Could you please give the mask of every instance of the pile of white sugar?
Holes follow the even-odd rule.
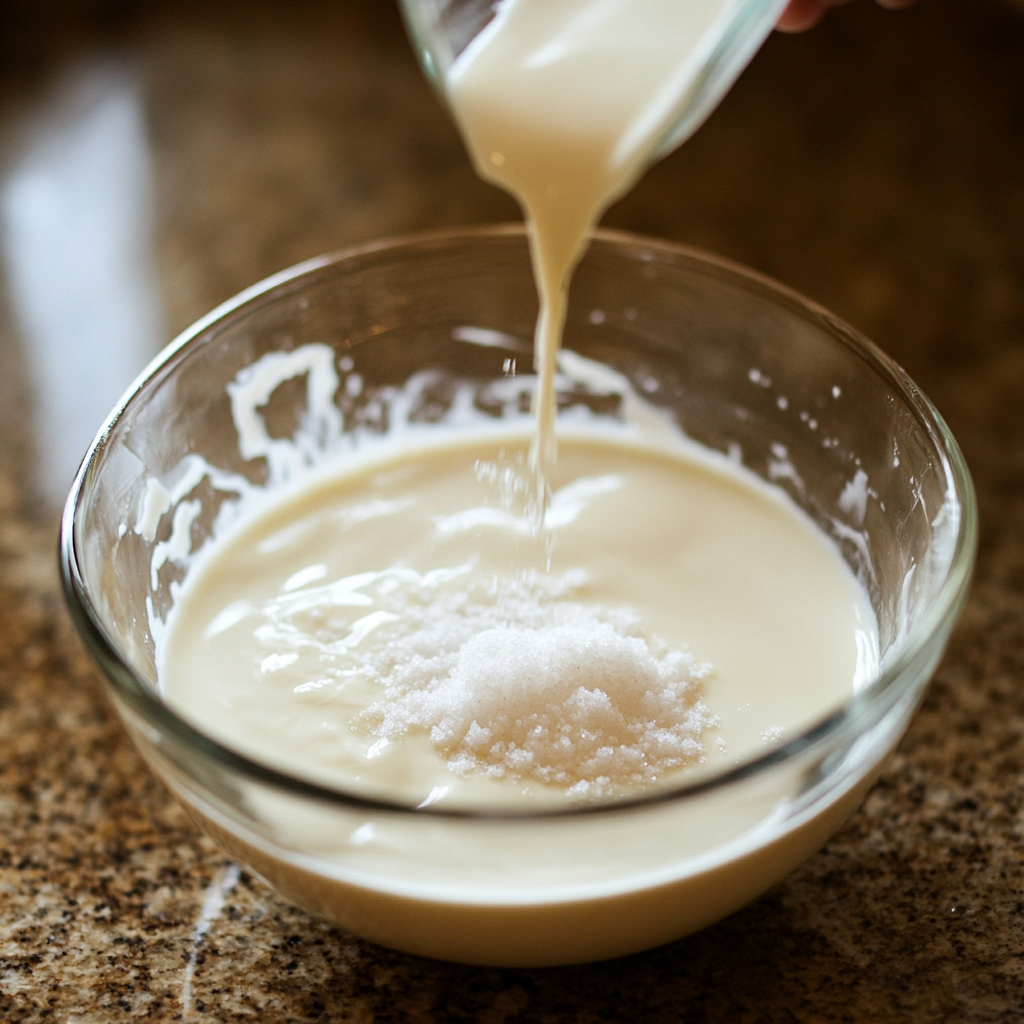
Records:
[[[386,742],[417,728],[425,729],[453,772],[535,780],[563,787],[574,797],[598,796],[626,787],[652,783],[665,773],[704,759],[703,732],[717,723],[700,699],[701,681],[709,675],[711,666],[696,662],[687,650],[672,649],[643,633],[638,616],[628,611],[604,609],[569,599],[582,578],[527,575],[519,579],[465,588],[419,576],[399,586],[379,588],[390,612],[349,654],[359,662],[358,672],[383,686],[385,695],[360,715],[360,729]]]

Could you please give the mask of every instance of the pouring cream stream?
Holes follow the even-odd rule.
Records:
[[[736,0],[506,0],[449,69],[443,85],[479,174],[513,194],[521,203],[530,226],[534,269],[541,305],[535,344],[535,363],[539,378],[533,405],[538,429],[530,457],[544,504],[544,482],[555,457],[555,367],[565,316],[570,278],[594,226],[608,205],[628,190],[678,121],[699,83],[711,52],[738,5]]]

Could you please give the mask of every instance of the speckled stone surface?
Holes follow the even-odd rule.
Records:
[[[473,1022],[1017,1022],[1024,1018],[1024,101],[1024,17],[990,0],[930,0],[897,15],[858,0],[804,38],[773,38],[714,117],[690,144],[654,169],[606,218],[611,225],[697,244],[772,274],[829,306],[888,349],[935,401],[963,445],[977,483],[983,527],[977,579],[965,614],[919,716],[864,806],[822,852],[760,900],[704,933],[637,957],[595,966],[537,971],[473,969],[421,960],[367,944],[297,911],[233,866],[199,834],[141,763],[119,725],[63,611],[55,574],[56,494],[67,485],[39,422],[54,407],[61,359],[46,364],[25,299],[11,184],[34,158],[71,164],[38,135],[88,133],[86,80],[97,68],[135,101],[137,150],[145,155],[146,252],[164,338],[242,287],[305,256],[383,235],[515,216],[511,201],[474,179],[453,132],[419,75],[388,1],[204,3],[13,2],[0,9],[0,224],[5,274],[0,307],[0,1014],[4,1022],[220,1021]],[[115,397],[145,361],[142,353],[102,355]],[[48,232],[47,273],[54,273],[72,217]],[[91,312],[65,317],[69,357]],[[102,411],[81,435],[66,431],[81,452]]]

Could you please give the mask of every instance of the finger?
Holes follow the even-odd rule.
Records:
[[[818,23],[825,14],[826,8],[819,0],[791,0],[777,23],[776,28],[781,31],[792,33],[805,31]]]

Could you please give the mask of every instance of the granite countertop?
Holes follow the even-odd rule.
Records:
[[[653,170],[605,219],[610,225],[696,244],[774,275],[833,309],[892,353],[937,404],[963,446],[978,487],[982,526],[977,578],[965,613],[920,714],[863,807],[820,854],[762,898],[709,930],[647,954],[595,966],[530,971],[475,969],[422,960],[370,945],[296,910],[232,865],[192,825],[140,762],[114,715],[64,612],[55,572],[56,510],[91,434],[123,388],[164,341],[215,304],[269,273],[316,253],[394,233],[515,217],[513,203],[474,178],[455,134],[417,71],[391,4],[382,0],[36,2],[16,0],[0,9],[0,972],[0,1019],[6,1022],[221,1021],[727,1022],[1018,1021],[1024,1018],[1024,154],[1024,16],[996,0],[928,0],[899,15],[858,0],[803,37],[774,37],[697,138]]]

